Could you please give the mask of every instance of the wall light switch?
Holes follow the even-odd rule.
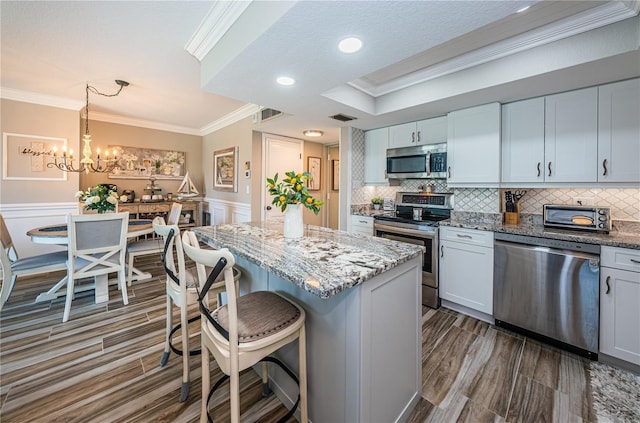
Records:
[[[246,178],[250,178],[251,176],[251,170],[245,170],[245,176]]]

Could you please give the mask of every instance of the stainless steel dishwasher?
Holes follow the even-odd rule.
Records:
[[[532,336],[593,359],[597,359],[599,330],[599,272],[600,246],[596,245],[510,234],[496,233],[494,249],[494,316],[496,325]]]

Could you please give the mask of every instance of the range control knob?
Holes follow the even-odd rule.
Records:
[[[600,228],[604,228],[605,225],[603,223],[599,223],[598,226]]]
[[[603,209],[599,210],[598,209],[598,214],[601,215],[605,215],[605,210],[601,210]]]

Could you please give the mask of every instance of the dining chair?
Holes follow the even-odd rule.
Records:
[[[175,225],[166,225],[163,220],[154,220],[153,225],[155,232],[164,239],[164,247],[162,253],[162,258],[166,274],[166,335],[164,349],[160,364],[161,367],[165,366],[170,356],[171,351],[178,355],[182,356],[183,366],[183,371],[180,402],[184,402],[188,397],[190,387],[189,356],[200,354],[200,350],[189,351],[188,347],[189,339],[189,323],[198,319],[200,315],[188,320],[188,308],[197,302],[198,295],[196,287],[198,278],[198,273],[207,271],[204,267],[195,271],[186,268],[179,227]],[[181,349],[174,347],[171,342],[173,336],[181,328]],[[180,323],[174,326],[172,307],[174,303],[180,309]],[[233,268],[233,276],[236,286],[241,275],[240,270]],[[224,281],[217,283],[214,289],[218,288],[222,291]]]
[[[68,256],[67,251],[59,251],[23,258],[19,258],[18,254],[2,215],[0,212],[0,241],[1,245],[0,258],[0,262],[2,266],[2,285],[0,289],[0,311],[8,299],[12,291],[18,276],[22,276],[33,275],[62,270],[66,270],[66,263]]]
[[[63,322],[68,321],[73,298],[75,281],[84,278],[108,277],[108,273],[117,273],[119,286],[122,292],[123,303],[128,305],[125,258],[129,215],[127,212],[117,213],[68,215],[68,237],[69,241],[67,267],[68,276],[66,301],[63,317]]]
[[[235,263],[233,255],[226,249],[215,250],[200,249],[196,237],[186,230],[182,238],[184,253],[195,262],[213,269],[209,276],[198,280],[200,309],[201,313],[202,388],[201,423],[212,421],[208,413],[208,403],[216,389],[228,378],[230,378],[230,419],[232,423],[239,423],[240,411],[239,378],[240,372],[261,362],[263,363],[263,393],[268,393],[266,362],[274,363],[281,367],[299,386],[299,398],[282,422],[292,416],[299,403],[300,407],[300,422],[306,422],[308,418],[307,399],[305,312],[299,305],[276,293],[268,291],[255,291],[238,297],[232,270]],[[298,343],[299,378],[279,361],[269,355],[297,339]],[[227,303],[211,311],[208,296],[209,288],[221,272],[224,276],[225,289]],[[214,357],[224,376],[210,389],[210,354]]]
[[[128,286],[131,286],[134,272],[134,262],[136,257],[154,254],[160,254],[162,251],[164,242],[163,242],[162,238],[154,238],[152,239],[146,239],[129,242],[127,245],[128,265],[127,266],[128,270],[127,279]],[[166,221],[170,225],[178,224],[182,209],[182,204],[174,202]]]

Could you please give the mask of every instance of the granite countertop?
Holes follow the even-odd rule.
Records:
[[[298,240],[284,239],[283,234],[283,222],[281,218],[268,221],[198,227],[192,229],[201,240],[216,248],[228,248],[233,254],[241,257],[291,282],[324,300],[347,290],[424,253],[424,247],[384,239],[355,234],[305,224],[304,236]]]
[[[451,219],[439,222],[440,226],[447,226],[463,228],[484,230],[496,232],[530,236],[537,237],[570,241],[607,246],[635,249],[640,249],[640,231],[633,231],[627,232],[616,229],[615,225],[609,234],[594,233],[550,228],[546,228],[541,224],[536,224],[529,222],[522,222],[517,225],[481,222],[474,221],[473,219]]]

